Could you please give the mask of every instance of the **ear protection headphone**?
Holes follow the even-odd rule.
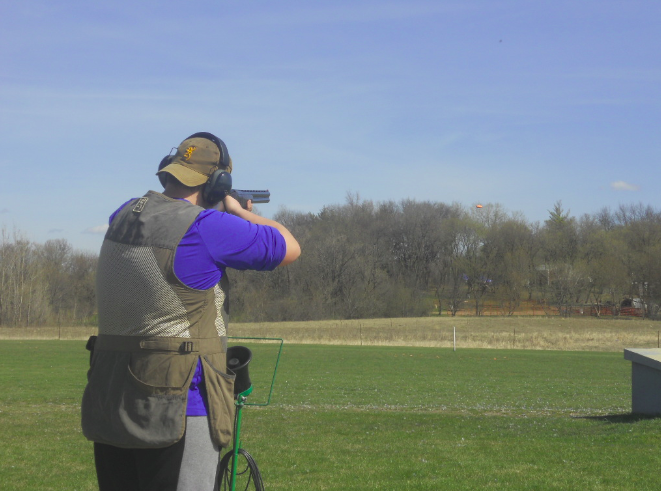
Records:
[[[232,180],[231,175],[228,171],[230,164],[230,158],[226,146],[222,140],[211,133],[205,132],[199,132],[193,134],[185,139],[198,138],[204,138],[213,142],[218,148],[220,155],[219,160],[217,164],[219,168],[213,173],[202,189],[202,195],[205,201],[210,204],[214,204],[222,200],[232,190]],[[159,171],[171,163],[174,155],[167,155],[161,161],[158,168]],[[164,188],[166,185],[166,176],[163,174],[158,174],[159,179]]]
[[[165,167],[170,164],[173,158],[173,155],[166,155],[161,161],[158,167],[158,171],[162,170]],[[163,174],[157,174],[157,176],[163,188],[165,188],[167,183],[167,179],[165,175]]]

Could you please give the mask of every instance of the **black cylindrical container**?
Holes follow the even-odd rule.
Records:
[[[233,346],[228,348],[227,353],[227,369],[236,375],[234,386],[234,394],[235,396],[249,389],[252,384],[249,376],[248,365],[252,358],[252,353],[250,349],[244,346]]]

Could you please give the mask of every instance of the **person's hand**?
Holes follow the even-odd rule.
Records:
[[[240,201],[230,195],[226,196],[227,197],[212,207],[214,209],[218,211],[225,212],[235,215],[239,216],[238,210],[246,210],[252,213],[253,205],[252,200],[242,200]]]
[[[219,204],[219,211],[224,211],[231,214],[239,216],[243,208],[239,202],[239,201],[230,195],[227,195]]]
[[[247,200],[239,195],[237,191],[236,190],[232,190],[229,194],[239,202],[242,207],[243,208],[248,211],[252,211],[252,200]]]

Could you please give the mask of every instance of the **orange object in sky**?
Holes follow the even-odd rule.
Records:
[[[483,205],[479,204],[478,205],[477,203],[476,208],[483,208]]]

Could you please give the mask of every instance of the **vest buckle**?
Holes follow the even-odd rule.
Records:
[[[182,342],[180,349],[183,352],[192,352],[194,349],[194,343],[192,342]]]

